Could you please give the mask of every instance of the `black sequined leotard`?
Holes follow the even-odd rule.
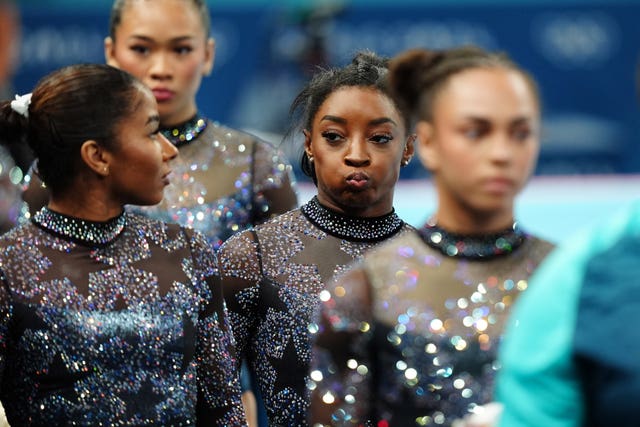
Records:
[[[550,243],[527,234],[517,227],[492,235],[468,236],[452,234],[433,224],[427,224],[417,232],[409,233],[375,248],[363,260],[334,282],[321,296],[323,302],[322,321],[312,327],[315,332],[310,388],[317,395],[311,412],[317,425],[348,426],[451,426],[452,422],[474,411],[476,407],[492,401],[494,376],[498,368],[496,350],[511,306],[521,292],[526,289],[528,278],[553,247]]]
[[[10,424],[17,426],[142,426],[150,425],[193,426],[196,422],[214,426],[245,426],[235,365],[235,352],[213,253],[202,234],[174,225],[169,225],[127,212],[106,223],[95,223],[61,215],[44,208],[30,221],[0,237],[0,371],[1,381],[0,396]]]
[[[271,217],[297,207],[297,200],[293,189],[294,179],[291,166],[283,154],[274,147],[252,135],[220,125],[200,116],[196,117],[178,127],[165,129],[163,133],[179,148],[179,155],[171,163],[171,185],[165,189],[164,198],[160,204],[150,207],[138,208],[146,215],[165,221],[191,227],[204,234],[216,250],[227,239],[233,234],[265,221]]]
[[[394,213],[379,218],[355,218],[339,214],[324,207],[315,198],[300,208],[277,217],[251,231],[246,231],[234,236],[222,246],[218,253],[224,290],[240,354],[248,360],[258,379],[260,390],[264,400],[270,426],[307,426],[306,416],[308,405],[306,382],[310,357],[308,326],[314,311],[319,305],[318,295],[325,287],[325,283],[365,252],[379,243],[413,230]]]

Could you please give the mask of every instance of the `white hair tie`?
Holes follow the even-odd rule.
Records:
[[[28,110],[31,100],[32,95],[33,94],[29,93],[21,96],[19,95],[15,95],[15,100],[11,101],[11,107],[13,110],[28,119]]]

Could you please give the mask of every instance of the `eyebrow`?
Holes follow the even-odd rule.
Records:
[[[129,35],[129,39],[135,39],[139,41],[144,41],[149,43],[153,43],[156,41],[152,38],[144,35],[140,35],[134,34],[130,36]],[[193,35],[187,35],[185,36],[180,36],[169,40],[169,42],[174,43],[187,41],[191,41],[197,37]]]
[[[520,116],[513,119],[509,120],[510,125],[515,125],[519,124],[528,123],[534,120],[533,118],[525,116]],[[492,122],[490,118],[483,117],[471,115],[462,117],[465,119],[477,122],[486,123]]]
[[[511,121],[511,125],[524,124],[534,121],[532,120],[535,120],[529,117],[518,117]]]
[[[396,122],[390,118],[386,117],[382,117],[369,121],[369,125],[378,125],[386,123],[391,123],[396,126],[398,126]],[[346,124],[347,120],[343,118],[331,115],[326,115],[321,118],[320,122],[321,121],[330,121],[342,124]]]

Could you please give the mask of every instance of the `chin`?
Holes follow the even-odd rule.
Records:
[[[343,205],[346,212],[351,211],[360,213],[375,208],[377,204],[375,199],[366,196],[363,194],[359,198],[357,194],[352,197],[348,197],[343,200]]]
[[[138,201],[128,203],[128,204],[140,206],[151,206],[159,204],[163,199],[163,197],[158,197],[160,198],[152,198],[154,199],[149,198],[137,200]]]

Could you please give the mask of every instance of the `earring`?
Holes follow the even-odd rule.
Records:
[[[408,157],[408,158],[402,160],[401,163],[401,167],[406,167],[410,162],[412,157]]]
[[[108,166],[104,166],[103,171],[105,174],[108,174],[109,168],[108,170]]]
[[[314,162],[314,158],[313,157],[309,157],[309,162],[312,163]]]

